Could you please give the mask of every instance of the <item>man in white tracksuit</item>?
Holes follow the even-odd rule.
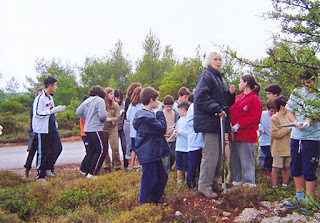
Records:
[[[33,116],[32,121],[33,131],[37,134],[38,140],[37,165],[37,169],[38,173],[35,180],[44,180],[45,176],[51,177],[55,176],[54,164],[55,164],[62,150],[61,140],[57,131],[57,125],[55,119],[55,113],[62,112],[65,110],[65,106],[58,106],[54,107],[54,104],[52,96],[57,88],[57,80],[54,78],[49,76],[44,80],[44,84],[45,88],[34,100],[33,107]]]

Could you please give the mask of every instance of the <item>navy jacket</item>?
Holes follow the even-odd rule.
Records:
[[[225,131],[230,133],[230,114],[229,107],[234,103],[235,99],[235,94],[231,94],[224,81],[221,73],[210,66],[201,73],[198,78],[195,91],[194,100],[194,129],[196,133],[200,132],[205,133],[220,133],[220,119],[218,114],[224,111],[228,114],[225,123]]]
[[[163,112],[159,111],[155,114],[151,111],[145,109],[141,109],[135,113],[135,117],[133,121],[133,126],[137,132],[135,140],[135,148],[134,150],[136,153],[140,163],[143,164],[159,160],[164,157],[168,156],[171,152],[164,137],[166,130],[166,121]]]

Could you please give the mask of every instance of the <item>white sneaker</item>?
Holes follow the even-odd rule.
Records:
[[[92,175],[88,173],[86,176],[87,179],[97,179],[97,177]]]
[[[53,174],[51,170],[46,170],[45,172],[46,176],[51,177],[55,177],[55,175]]]
[[[235,181],[232,182],[232,183],[234,187],[238,187],[242,185],[244,183],[240,181],[241,182]]]
[[[46,185],[49,183],[43,178],[38,178],[37,177],[36,182],[42,184],[42,185]]]
[[[255,188],[256,186],[256,184],[250,183],[245,183],[241,186],[246,187]]]

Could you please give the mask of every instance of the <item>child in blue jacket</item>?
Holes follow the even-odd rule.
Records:
[[[158,107],[159,104],[158,99],[159,94],[153,87],[146,87],[141,92],[140,99],[144,106],[143,110],[139,110],[135,113],[135,117],[133,121],[133,126],[136,131],[135,144],[134,150],[142,166],[142,170],[140,194],[140,205],[144,203],[158,203],[164,191],[168,177],[168,176],[161,159],[169,155],[171,151],[170,150],[164,137],[166,130],[166,121],[163,112],[159,110],[156,114],[151,110]]]

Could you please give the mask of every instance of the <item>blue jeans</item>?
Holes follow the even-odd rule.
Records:
[[[264,160],[263,165],[262,165],[264,170],[266,171],[270,171],[271,173],[272,168],[272,164],[273,160],[270,149],[270,146],[261,146],[261,150],[264,155]]]
[[[197,173],[196,174],[197,169],[198,171],[200,170],[200,166],[202,154],[202,149],[198,149],[200,150],[190,151],[188,153],[188,160],[187,179],[187,184],[188,188],[193,188],[196,186],[196,182],[195,180]],[[199,175],[199,172],[198,173]]]

